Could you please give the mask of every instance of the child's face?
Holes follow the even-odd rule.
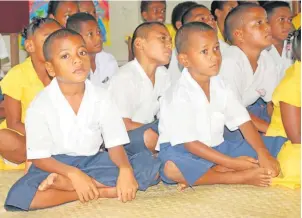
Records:
[[[35,53],[36,57],[41,61],[45,61],[43,53],[43,45],[46,39],[49,35],[57,30],[61,29],[61,26],[54,22],[52,22],[50,23],[42,24],[42,26],[36,30],[33,36],[29,37],[30,38],[25,41],[25,47],[28,53],[29,51],[30,55],[31,53]]]
[[[50,61],[46,62],[46,68],[50,76],[56,77],[59,82],[73,84],[80,83],[86,80],[87,77],[90,70],[90,62],[87,50],[84,42],[81,37],[75,35],[73,36],[69,36],[62,39],[56,39],[51,48],[52,57]]]
[[[57,10],[56,13],[55,17],[51,17],[57,20],[61,25],[65,27],[68,17],[69,17],[74,14],[78,12],[78,6],[76,2],[70,1],[62,1],[59,5]]]
[[[145,39],[142,39],[142,45],[141,49],[149,59],[155,61],[158,65],[159,66],[165,65],[169,63],[172,51],[172,40],[170,35],[166,28],[162,26],[156,25],[154,25],[151,31],[150,31]]]
[[[94,5],[92,1],[80,1],[78,2],[79,6],[79,11],[82,12],[88,13],[90,14],[97,19],[96,10]]]
[[[247,43],[252,46],[256,48],[258,48],[262,50],[266,48],[272,44],[272,37],[270,25],[268,24],[267,17],[265,10],[262,8],[258,7],[256,8],[252,8],[247,11],[243,16],[244,16],[242,22],[243,22],[242,29],[242,35],[238,38],[242,37],[240,39],[243,43]]]
[[[281,40],[284,41],[288,36],[288,35],[292,29],[292,17],[293,17],[292,13],[290,9],[286,7],[279,7],[281,8],[276,8],[273,12],[272,16],[270,17],[269,21],[270,27],[271,25],[272,35],[273,39]]]
[[[217,9],[215,12],[216,15],[219,20],[224,22],[224,21],[226,17],[230,11],[238,6],[238,5],[237,1],[226,1],[223,6],[222,10]]]
[[[153,1],[155,2],[150,3],[148,7],[147,11],[143,12],[142,15],[142,16],[144,20],[149,22],[153,21],[157,21],[163,23],[165,22],[166,10],[166,6],[163,2],[159,2]]]
[[[186,51],[178,55],[178,59],[181,64],[185,67],[192,73],[199,76],[205,76],[209,77],[214,76],[218,74],[221,63],[221,55],[219,47],[219,43],[216,32],[211,30],[203,32],[197,31],[191,32],[188,37],[188,45]]]
[[[95,22],[97,21],[85,21],[87,22],[82,22],[81,27],[81,31],[80,33],[84,39],[86,44],[86,47],[88,51],[88,53],[98,53],[102,51],[103,45],[102,37],[101,32],[97,23]]]
[[[217,29],[216,23],[214,17],[211,13],[207,8],[196,8],[191,11],[192,16],[188,19],[188,22],[200,22],[208,24],[210,26],[216,31]]]

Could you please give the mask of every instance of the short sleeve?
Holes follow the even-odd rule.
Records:
[[[41,112],[42,111],[31,106],[27,111],[27,114],[25,122],[26,138],[27,155],[27,159],[39,159],[51,157],[51,148],[53,147],[53,143],[50,131],[47,123],[47,119],[45,117]]]
[[[18,101],[21,101],[22,96],[22,92],[23,86],[22,88],[23,77],[20,65],[18,65],[10,70],[5,77],[1,80],[0,85],[2,92],[3,95],[6,95]]]
[[[226,89],[227,95],[227,103],[226,105],[224,115],[225,113],[225,123],[227,127],[230,131],[234,131],[238,129],[239,126],[246,122],[250,120],[250,117],[248,112],[244,106],[239,102],[233,93],[233,91],[229,88]]]
[[[279,105],[280,102],[283,102],[287,104],[292,105],[296,107],[301,107],[301,89],[299,81],[282,81],[278,87],[276,89],[273,95],[273,102],[275,105]]]
[[[106,99],[104,99],[104,110],[102,110],[102,117],[101,121],[102,129],[103,136],[106,148],[109,148],[117,146],[126,144],[130,142],[129,139],[128,134],[121,115],[120,114],[118,109],[114,102],[111,99],[111,98],[109,94],[108,93]]]
[[[243,79],[239,76],[242,75],[241,71],[239,67],[236,63],[229,59],[225,59],[222,61],[222,65],[221,65],[219,74],[223,80],[225,84],[229,86],[231,89],[234,95],[241,104],[242,102],[242,88],[241,79]]]

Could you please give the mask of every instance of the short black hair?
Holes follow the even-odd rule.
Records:
[[[35,32],[38,29],[44,24],[51,23],[55,23],[59,25],[61,28],[61,25],[55,20],[51,18],[48,18],[34,17],[31,22],[28,26],[24,28],[21,34],[24,39],[28,39],[28,37],[32,36]]]
[[[142,0],[140,5],[140,9],[141,13],[142,15],[142,13],[147,11],[150,4],[154,2],[160,2],[164,4],[165,5],[166,5],[166,1],[148,1]]]
[[[135,30],[133,34],[132,40],[131,43],[131,48],[133,56],[135,56],[134,43],[136,39],[136,38],[140,37],[144,38],[147,37],[149,31],[154,25],[158,25],[163,27],[166,28],[166,27],[163,23],[155,21],[151,21],[153,22],[145,22],[139,25]]]
[[[201,4],[197,4],[195,5],[194,5],[187,9],[187,10],[183,15],[181,20],[182,24],[186,24],[188,21],[188,19],[190,19],[192,15],[192,11],[195,9],[200,8],[204,8],[208,9],[207,7]]]
[[[59,9],[60,4],[65,2],[67,1],[60,1],[54,0],[50,0],[48,4],[47,16],[51,15],[55,16],[57,12],[58,7]],[[77,4],[78,5],[76,1],[71,1],[69,2],[73,2]]]
[[[252,8],[262,8],[261,6],[254,3],[246,3],[238,6],[229,12],[227,16],[226,17],[224,25],[224,35],[226,38],[226,40],[232,43],[233,43],[233,32],[238,26],[242,24],[242,17],[245,11]]]
[[[67,19],[66,28],[73,30],[79,33],[80,33],[81,29],[81,24],[86,22],[89,21],[93,21],[97,23],[96,19],[90,14],[85,12],[80,12],[72,15]]]
[[[266,3],[262,6],[265,10],[267,14],[268,19],[270,19],[273,14],[275,10],[275,9],[283,7],[286,7],[290,9],[290,7],[289,3],[282,1],[271,1],[273,2],[268,2]]]
[[[183,15],[188,9],[194,5],[198,4],[197,3],[193,1],[185,1],[187,2],[182,2],[175,6],[172,12],[172,16],[171,23],[176,31],[176,28],[177,30],[176,23],[177,21],[181,21],[181,19]]]
[[[176,48],[178,53],[184,52],[186,48],[188,48],[189,43],[188,42],[190,33],[193,31],[198,31],[203,32],[210,31],[214,31],[214,29],[210,26],[204,23],[200,22],[192,22],[185,24],[178,30],[176,34],[175,41]]]
[[[64,28],[56,31],[49,35],[45,41],[43,47],[43,52],[45,60],[48,61],[52,59],[52,49],[51,49],[53,44],[56,40],[64,38],[70,36],[79,36],[83,40],[84,44],[85,42],[82,36],[78,33],[73,30],[67,29],[68,28]]]
[[[227,1],[215,0],[217,1],[212,1],[211,6],[211,13],[214,17],[216,21],[217,20],[217,16],[215,14],[216,9],[222,10],[224,6],[225,3],[227,3]]]
[[[301,61],[301,27],[295,31],[294,32],[293,34],[294,36],[292,43],[292,47],[294,59],[300,61]]]
[[[259,1],[255,1],[253,2],[251,1],[245,0],[247,1],[237,1],[238,3],[238,5],[249,4],[257,4],[255,2],[257,2],[260,4]]]

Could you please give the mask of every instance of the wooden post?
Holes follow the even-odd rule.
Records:
[[[301,5],[300,1],[292,1],[292,4],[293,14],[296,15],[301,11]]]
[[[19,64],[19,48],[18,37],[18,33],[11,33],[10,36],[10,50],[11,58],[10,56],[11,67],[13,67],[18,64]]]

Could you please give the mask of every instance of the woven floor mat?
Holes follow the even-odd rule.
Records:
[[[279,187],[261,188],[251,186],[237,185],[218,185],[194,187],[194,190],[189,188],[182,192],[177,191],[175,186],[166,186],[162,184],[149,188],[146,192],[138,192],[135,201],[128,203],[121,203],[115,199],[101,199],[91,203],[83,204],[79,202],[75,202],[49,209],[29,212],[6,212],[3,207],[4,202],[8,191],[11,186],[23,173],[17,172],[0,172],[0,218],[13,218],[17,217],[28,218],[62,218],[66,217],[71,218],[101,218],[105,217],[116,218],[172,218],[176,217],[187,218],[201,217],[208,218],[240,218],[271,218],[296,218],[300,217],[300,190],[292,190]]]

